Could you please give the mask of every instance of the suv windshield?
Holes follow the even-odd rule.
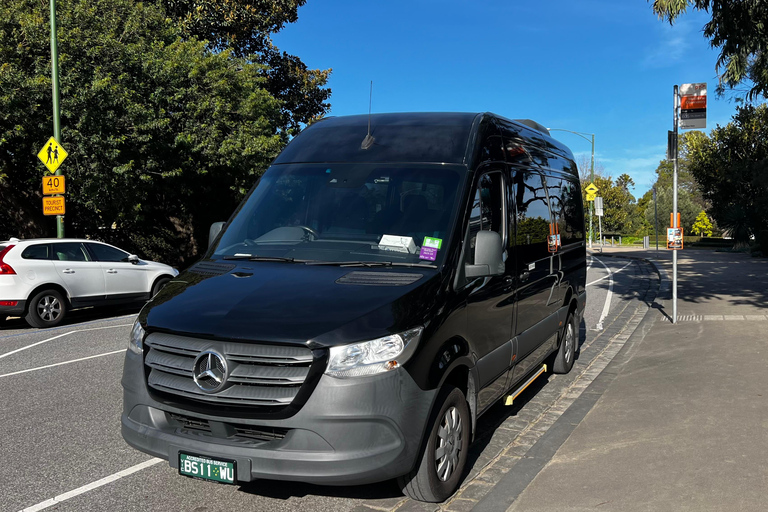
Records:
[[[225,231],[211,256],[215,258],[246,258],[282,261],[340,264],[413,264],[440,265],[446,251],[466,170],[461,165],[312,164],[273,165],[265,174]]]

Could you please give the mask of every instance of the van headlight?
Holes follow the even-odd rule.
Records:
[[[325,374],[339,378],[343,378],[372,375],[393,370],[404,364],[414,351],[423,331],[423,326],[398,334],[390,335],[368,341],[356,343],[344,346],[331,347],[328,365]]]
[[[131,333],[129,343],[129,350],[139,355],[141,355],[143,351],[143,340],[145,335],[145,331],[137,320],[134,324]]]

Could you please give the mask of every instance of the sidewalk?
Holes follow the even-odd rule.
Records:
[[[766,493],[768,486],[768,291],[768,261],[734,253],[719,253],[707,250],[686,250],[678,252],[678,324],[671,324],[671,292],[661,294],[656,301],[658,308],[650,311],[626,346],[592,385],[601,397],[545,466],[520,493],[507,483],[514,481],[514,468],[478,505],[478,509],[521,511],[552,510],[681,510],[704,511],[767,510]],[[672,252],[606,246],[602,256],[629,256],[652,259],[672,284]]]

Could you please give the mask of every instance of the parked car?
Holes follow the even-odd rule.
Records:
[[[573,154],[537,123],[513,121],[491,114],[412,113],[328,118],[312,124],[287,145],[226,224],[212,226],[208,253],[145,305],[133,327],[124,365],[122,435],[131,446],[167,461],[183,475],[234,484],[265,478],[329,485],[356,485],[396,478],[404,494],[428,502],[445,501],[461,483],[477,418],[501,399],[508,404],[543,372],[568,373],[574,362],[585,301],[586,255],[581,189]]]
[[[103,306],[145,301],[158,292],[169,280],[178,275],[178,271],[170,266],[160,263],[142,260],[136,256],[111,245],[97,241],[80,239],[11,239],[0,243],[0,319],[9,316],[22,316],[34,328],[52,327],[61,323],[70,309],[89,306]]]

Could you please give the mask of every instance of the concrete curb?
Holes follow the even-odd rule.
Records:
[[[587,388],[514,466],[501,479],[485,497],[478,502],[472,510],[478,512],[496,512],[508,509],[553,457],[557,451],[591,410],[634,353],[636,348],[653,325],[658,317],[650,312],[654,309],[661,306],[657,301],[662,293],[669,289],[669,283],[665,271],[658,266],[655,261],[636,256],[612,255],[602,253],[598,256],[605,256],[641,260],[650,264],[659,276],[659,286],[649,308],[617,354]]]

